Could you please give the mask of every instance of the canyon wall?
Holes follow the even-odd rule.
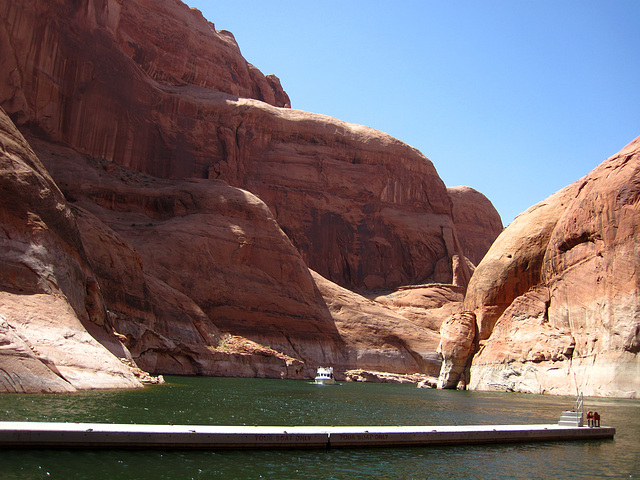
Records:
[[[216,375],[215,348],[221,341],[220,331],[251,337],[253,341],[302,359],[342,365],[342,342],[308,269],[297,251],[275,221],[266,205],[249,192],[232,187],[220,181],[198,179],[166,180],[131,171],[108,161],[88,159],[68,148],[32,138],[31,143],[68,198],[72,199],[88,255],[98,276],[118,332],[126,336],[139,366],[154,372]]]
[[[48,0],[4,3],[0,28],[0,55],[5,64],[0,80],[0,104],[17,124],[49,139],[69,143],[78,153],[105,159],[137,171],[166,179],[201,178],[220,179],[249,191],[261,198],[312,269],[344,287],[361,289],[388,288],[429,281],[451,283],[453,256],[464,256],[461,245],[477,242],[488,246],[502,228],[495,208],[482,210],[486,228],[460,230],[470,238],[464,242],[452,219],[452,200],[431,162],[416,150],[384,133],[324,116],[280,107],[290,104],[278,81],[262,74],[244,60],[231,34],[218,31],[196,11],[177,1],[143,0],[116,2]],[[477,261],[481,252],[468,249]]]
[[[218,30],[197,11],[176,0],[10,0],[0,5],[0,105],[2,189],[0,208],[2,270],[0,274],[0,333],[2,340],[0,391],[72,391],[84,388],[136,388],[149,379],[137,366],[154,373],[308,378],[318,364],[332,365],[339,371],[358,369],[439,376],[438,386],[564,394],[637,396],[639,373],[638,255],[639,139],[586,176],[518,216],[504,232],[497,212],[482,194],[468,187],[445,187],[431,161],[415,149],[386,134],[326,116],[294,110],[277,77],[263,74],[244,59],[232,34]]]
[[[116,357],[131,360],[131,355],[112,332],[104,302],[88,262],[74,217],[62,194],[19,132],[0,108],[0,245],[2,252],[0,277],[0,392],[69,392],[89,388],[133,388],[143,386],[130,368]]]
[[[497,212],[483,195],[468,187],[445,187],[431,161],[415,149],[382,132],[293,108],[277,77],[263,74],[244,59],[232,34],[218,30],[197,11],[176,0],[10,0],[0,5],[0,91],[2,151],[0,329],[3,341],[0,389],[7,391],[71,391],[84,388],[138,387],[148,379],[135,365],[154,373],[304,378],[319,364],[333,365],[337,372],[352,368],[439,376],[439,386],[565,394],[636,396],[639,389],[638,250],[638,139],[586,176],[521,214],[504,232]]]
[[[461,243],[462,254],[475,265],[478,265],[491,246],[496,237],[502,230],[502,222],[491,202],[483,194],[468,186],[446,187],[452,203],[452,218]],[[490,232],[495,235],[486,235]]]
[[[479,332],[480,349],[472,361],[470,388],[573,395],[582,390],[586,395],[636,397],[640,391],[640,313],[638,268],[640,264],[638,236],[640,225],[640,136],[586,176],[519,215],[498,238],[475,271],[468,288],[463,308],[475,314]]]
[[[55,200],[44,209],[26,202],[13,211],[24,183],[35,188],[42,181],[29,176],[2,192],[3,242],[10,246],[19,239],[20,253],[3,249],[2,331],[12,346],[2,360],[4,391],[57,391],[106,386],[137,387],[149,379],[137,367],[156,373],[307,378],[318,364],[331,364],[339,371],[351,368],[437,375],[441,364],[437,349],[440,323],[450,313],[458,310],[474,264],[465,255],[477,260],[502,228],[497,212],[479,192],[450,195],[429,159],[413,148],[381,132],[321,115],[294,110],[277,77],[263,74],[244,59],[231,33],[215,29],[199,12],[176,0],[25,0],[11,0],[0,4],[0,100],[8,143],[17,138],[26,153],[19,153],[46,182]],[[405,284],[439,282],[421,287],[427,301],[390,290]],[[387,302],[373,302],[333,283],[354,289],[388,291]],[[79,338],[89,351],[74,350],[72,338]],[[7,156],[7,173],[17,164]],[[57,355],[48,345],[56,339]],[[43,230],[55,233],[41,240]]]

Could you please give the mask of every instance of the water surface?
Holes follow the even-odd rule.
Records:
[[[218,451],[36,450],[0,450],[0,471],[3,479],[262,479],[537,479],[640,478],[640,400],[587,398],[585,407],[601,414],[603,423],[618,428],[615,440],[474,446],[315,450]],[[317,386],[301,381],[250,379],[167,377],[168,385],[149,387],[143,390],[85,392],[69,395],[0,395],[0,420],[63,421],[118,423],[241,425],[436,425],[556,423],[561,411],[574,406],[574,398],[534,395],[418,389],[410,385],[347,383],[337,386]]]

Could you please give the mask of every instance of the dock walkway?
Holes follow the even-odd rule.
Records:
[[[553,424],[531,425],[430,426],[337,426],[333,427],[315,426],[214,426],[72,423],[38,422],[0,422],[0,448],[34,447],[84,448],[191,449],[263,449],[286,448],[291,449],[365,447],[464,445],[492,443],[545,442],[609,439],[615,435],[615,427],[575,427]]]

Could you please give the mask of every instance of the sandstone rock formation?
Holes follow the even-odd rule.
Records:
[[[220,181],[199,179],[169,181],[134,172],[109,162],[88,160],[69,149],[32,138],[32,143],[76,210],[89,257],[97,273],[118,332],[127,337],[129,346],[138,364],[151,372],[220,375],[219,356],[215,349],[220,341],[220,331],[243,337],[303,361],[341,366],[345,364],[342,353],[343,342],[304,262],[272,217],[265,204],[248,192],[231,187]],[[286,366],[276,357],[269,376],[288,376]],[[264,372],[264,361],[255,360],[257,372]],[[245,369],[235,372],[242,377]]]
[[[463,309],[463,303],[465,288],[459,286],[443,284],[431,284],[429,285],[418,285],[403,287],[391,292],[369,294],[367,297],[373,300],[378,304],[385,306],[397,314],[402,316],[418,327],[426,331],[420,336],[425,340],[429,339],[429,350],[432,354],[437,351],[440,340],[440,330],[443,322],[451,316],[460,313]]]
[[[381,293],[376,291],[368,295],[369,298],[394,310],[411,320],[435,331],[439,331],[442,320],[448,316],[461,310],[463,306],[464,295],[467,288],[448,284],[428,284],[426,285],[414,285],[402,287],[394,291]],[[432,315],[424,314],[431,311]]]
[[[452,218],[461,243],[462,254],[474,264],[478,265],[495,240],[502,231],[503,227],[501,218],[488,198],[473,188],[466,186],[446,187],[452,202]]]
[[[638,230],[640,226],[640,137],[583,178],[521,214],[499,237],[474,273],[465,300],[465,309],[475,313],[484,345],[474,359],[471,369],[471,388],[571,394],[581,390],[587,395],[636,397],[640,391],[640,378],[637,374],[640,364],[640,327]]]
[[[33,152],[4,112],[0,110],[0,200],[2,266],[0,270],[0,368],[0,392],[66,392],[86,388],[129,388],[142,386],[129,367],[120,362],[107,348],[120,357],[131,359],[130,355],[112,332],[100,292],[94,288],[95,279],[87,261],[74,218],[63,196]]]
[[[308,265],[327,278],[344,286],[363,289],[384,288],[429,281],[451,283],[454,255],[463,271],[466,267],[460,245],[464,244],[452,220],[452,204],[446,189],[430,161],[418,151],[381,132],[316,114],[273,107],[264,101],[280,106],[288,103],[276,100],[284,95],[276,79],[264,77],[245,63],[230,33],[218,32],[197,12],[176,1],[144,0],[98,2],[53,0],[42,2],[12,0],[4,5],[0,35],[0,55],[6,65],[0,77],[0,103],[17,123],[53,140],[66,142],[79,152],[162,178],[217,178],[246,189],[265,201]],[[492,226],[479,235],[486,239],[472,242],[490,243],[496,232]],[[468,272],[457,275],[464,285]]]
[[[470,361],[474,352],[474,344],[476,337],[475,316],[469,312],[461,312],[446,319],[442,324],[440,331],[440,343],[437,351],[442,355],[443,361],[438,380],[438,388],[454,388],[459,386],[465,389],[469,373]]]
[[[525,293],[540,282],[543,260],[549,239],[559,219],[576,192],[577,184],[572,184],[532,207],[517,217],[497,239],[475,270],[465,296],[465,310],[475,311],[480,340],[486,340],[490,335],[497,320],[515,298]]]
[[[448,192],[431,162],[417,150],[384,133],[321,115],[294,110],[277,77],[265,76],[244,60],[231,33],[218,31],[197,12],[176,0],[25,0],[0,3],[0,104],[21,129],[47,170],[32,153],[20,154],[31,170],[1,193],[0,221],[11,249],[3,250],[0,326],[11,345],[5,360],[10,372],[21,372],[21,381],[7,380],[4,385],[32,383],[31,390],[87,389],[92,374],[101,386],[140,386],[130,373],[140,367],[154,373],[255,376],[298,378],[310,375],[316,365],[437,376],[441,359],[436,352],[442,320],[461,309],[462,297],[475,263],[501,227],[494,208],[477,192],[462,187]],[[98,364],[61,357],[64,339],[73,338],[101,352],[105,373],[82,374]],[[41,312],[20,328],[32,330],[32,338],[17,328],[20,318],[39,304],[58,314],[46,325]],[[335,284],[361,291],[385,291],[378,304]],[[15,193],[24,182],[36,189],[26,202]],[[19,138],[5,117],[7,138]],[[393,292],[396,286],[436,283]],[[55,305],[47,295],[68,299]],[[12,296],[22,290],[33,296]]]
[[[347,364],[352,368],[400,374],[409,374],[420,373],[436,376],[440,370],[440,356],[435,352],[439,338],[438,332],[416,323],[386,307],[341,287],[312,272],[319,290],[325,299],[341,338],[344,340]]]
[[[248,193],[211,180],[168,181],[130,171],[111,162],[86,159],[69,149],[31,137],[32,144],[73,203],[87,253],[101,285],[114,324],[140,366],[152,372],[215,375],[300,377],[316,364],[332,364],[338,369],[356,368],[405,374],[421,373],[436,376],[440,370],[440,358],[436,351],[442,319],[461,308],[464,288],[451,285],[417,286],[378,297],[376,303],[338,286],[308,270],[263,203]],[[220,330],[250,338],[273,349],[272,359],[221,358],[221,353],[231,353],[229,343],[221,350]],[[290,356],[283,363],[277,352]]]
[[[423,374],[397,374],[385,372],[370,371],[359,369],[345,371],[345,380],[349,382],[387,383],[408,384],[414,384],[421,388],[429,388],[428,383],[435,381],[433,377]]]

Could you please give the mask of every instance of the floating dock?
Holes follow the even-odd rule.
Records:
[[[578,441],[614,438],[615,427],[581,427],[552,424],[534,425],[433,426],[345,426],[341,427],[303,426],[286,427],[270,426],[210,426],[118,424],[32,422],[0,422],[0,448],[74,448],[95,449],[99,448],[126,449],[291,449],[367,447],[428,446],[570,441]]]

